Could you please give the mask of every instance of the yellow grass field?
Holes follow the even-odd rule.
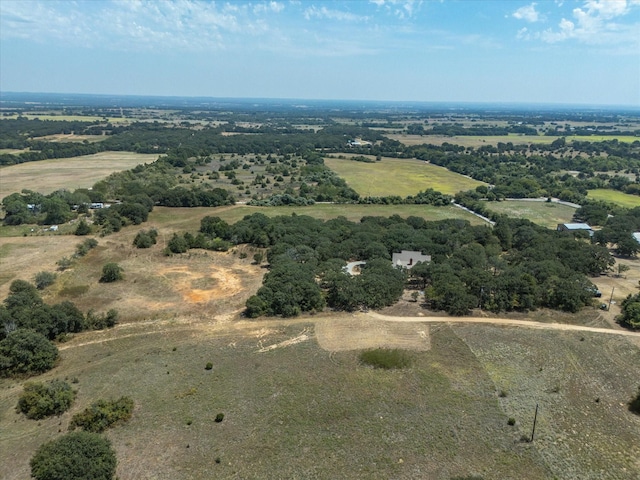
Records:
[[[403,197],[416,194],[429,188],[448,194],[454,194],[460,191],[472,189],[483,183],[450,171],[445,168],[412,159],[399,159],[383,158],[380,162],[368,163],[332,158],[325,158],[325,164],[334,171],[362,196],[385,196],[398,195]]]
[[[640,207],[640,196],[632,195],[610,189],[597,189],[588,191],[588,197],[598,200],[601,200],[617,204],[627,208]]]
[[[459,145],[466,147],[479,147],[485,145],[496,145],[500,142],[505,143],[511,142],[515,145],[526,144],[550,144],[561,136],[543,136],[521,135],[473,136],[416,135],[400,134],[388,134],[388,138],[399,141],[405,145],[410,146],[423,144],[440,145],[444,143]],[[605,136],[601,135],[587,136],[566,136],[567,142],[580,141],[598,142],[615,139],[621,142],[631,143],[635,141],[640,141],[640,137],[628,136]]]
[[[129,152],[102,152],[97,154],[78,157],[30,162],[0,168],[0,199],[13,193],[27,189],[47,194],[60,189],[68,189],[87,188],[114,172],[133,168],[139,164],[153,162],[159,156],[155,154],[141,154]]]

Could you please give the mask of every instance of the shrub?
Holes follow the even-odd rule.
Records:
[[[108,263],[103,266],[102,275],[99,282],[108,283],[117,281],[123,279],[122,272],[122,268],[116,263]]]
[[[84,323],[85,328],[95,330],[100,330],[113,327],[117,323],[118,317],[118,313],[116,309],[111,309],[105,313],[107,314],[95,314],[93,310],[87,311],[86,317]]]
[[[70,408],[75,397],[75,393],[67,382],[60,380],[54,380],[46,384],[42,383],[29,383],[25,384],[23,393],[20,396],[16,410],[31,419],[41,419],[49,416],[61,414]]]
[[[32,458],[30,462],[32,477],[38,480],[110,480],[114,478],[117,462],[116,455],[108,439],[98,434],[86,432],[73,432],[41,445]]]
[[[629,404],[629,410],[634,413],[640,415],[640,387],[638,387],[638,391],[636,397],[631,400]]]
[[[215,418],[215,422],[218,423],[222,422],[224,418],[224,413],[218,413]]]
[[[82,219],[78,224],[74,232],[75,235],[80,236],[88,235],[91,231],[91,227],[88,225],[84,219]]]
[[[128,397],[121,397],[120,399],[111,401],[99,400],[91,405],[82,412],[75,414],[72,418],[69,429],[81,428],[85,431],[100,433],[118,423],[123,423],[130,419],[133,411],[134,403],[132,399]]]
[[[208,362],[205,367],[205,370],[210,370],[214,367],[213,366],[212,362]]]
[[[513,417],[510,417],[508,420],[507,424],[510,426],[511,426],[515,425],[516,421]]]
[[[380,349],[369,350],[362,352],[359,357],[361,362],[374,367],[374,368],[391,369],[400,369],[410,366],[412,362],[411,356],[405,351],[398,349],[390,349],[378,348]]]
[[[98,244],[97,240],[90,238],[88,238],[81,243],[76,245],[76,250],[75,257],[82,257],[86,255],[91,249],[95,248]]]
[[[51,285],[55,282],[57,275],[52,272],[42,271],[37,273],[34,280],[35,285],[38,290],[42,290],[47,287]]]
[[[8,334],[0,343],[0,376],[35,375],[49,370],[53,367],[58,356],[58,348],[43,335],[33,330],[27,329],[17,329]]]
[[[154,245],[157,241],[157,232],[154,228],[149,231],[143,230],[139,232],[134,239],[133,244],[135,246],[138,248],[149,248]]]

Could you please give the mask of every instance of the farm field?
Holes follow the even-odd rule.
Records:
[[[601,200],[617,204],[627,208],[640,207],[640,196],[628,194],[616,190],[608,189],[596,189],[588,191],[588,197],[598,200]]]
[[[159,156],[155,154],[141,154],[130,152],[102,152],[96,154],[78,157],[45,160],[12,165],[0,168],[0,199],[10,194],[27,189],[47,194],[59,189],[68,189],[87,188],[115,171],[128,170],[139,164],[153,162]]]
[[[417,160],[383,158],[381,161],[373,163],[358,162],[345,159],[325,158],[325,164],[334,171],[362,196],[385,196],[398,195],[403,197],[416,194],[429,188],[448,194],[454,194],[460,191],[472,189],[483,183],[453,172],[441,167]]]
[[[474,136],[417,135],[403,134],[388,134],[387,137],[400,142],[408,146],[424,144],[441,145],[446,142],[446,143],[476,148],[485,145],[496,145],[500,142],[505,143],[511,142],[515,145],[524,144],[550,144],[561,136],[548,136],[518,135]],[[615,136],[617,135],[607,136],[603,135],[583,136],[569,135],[565,137],[567,142],[578,141],[598,142],[616,139],[621,142],[631,143],[635,141],[640,141],[640,137],[624,135]]]
[[[524,218],[548,228],[555,229],[559,223],[567,223],[571,222],[576,209],[572,207],[556,203],[552,203],[543,201],[528,201],[508,200],[499,202],[487,202],[487,208],[495,212],[518,218]]]
[[[402,217],[415,216],[421,217],[427,220],[441,220],[449,218],[458,218],[466,220],[475,225],[484,223],[483,221],[463,210],[452,206],[440,207],[425,205],[370,205],[348,204],[316,204],[308,206],[254,207],[256,206],[239,205],[211,208],[202,207],[194,208],[179,208],[157,207],[150,214],[148,224],[152,225],[156,223],[178,230],[197,231],[200,226],[200,220],[205,216],[217,216],[229,223],[234,223],[253,213],[261,213],[270,217],[281,215],[306,215],[324,220],[342,216],[352,221],[358,221],[364,216],[381,216],[388,217],[396,214]]]

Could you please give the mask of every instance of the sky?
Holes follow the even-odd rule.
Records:
[[[605,105],[640,106],[640,0],[361,0],[342,1],[294,0],[238,1],[162,0],[0,0],[0,92],[31,92],[255,98]]]

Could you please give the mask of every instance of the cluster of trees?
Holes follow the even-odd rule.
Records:
[[[70,333],[74,333],[93,328],[101,328],[114,325],[117,320],[117,311],[113,310],[101,315],[90,312],[85,316],[73,303],[66,301],[53,305],[45,304],[34,285],[24,280],[15,280],[10,284],[9,294],[0,306],[0,376],[32,375],[52,369],[58,357],[57,347],[50,341]]]
[[[632,209],[618,209],[615,215],[607,218],[600,230],[596,231],[593,237],[593,241],[599,245],[606,246],[613,245],[613,250],[617,255],[629,257],[635,256],[640,250],[640,245],[632,234],[640,230],[640,207],[636,207]]]
[[[622,325],[628,328],[635,329],[640,329],[640,293],[627,296],[621,305],[622,313],[618,316],[617,321]]]
[[[495,228],[472,226],[461,220],[430,222],[418,217],[364,217],[358,224],[339,217],[325,222],[305,216],[297,216],[269,218],[261,214],[252,214],[231,226],[217,217],[204,217],[198,234],[206,241],[217,241],[232,244],[248,243],[267,250],[270,271],[265,275],[263,287],[247,303],[247,315],[295,315],[301,312],[319,310],[326,305],[338,309],[376,308],[396,302],[405,287],[406,273],[391,268],[391,253],[403,250],[419,251],[432,255],[432,263],[415,265],[409,272],[414,287],[425,290],[425,300],[432,308],[460,315],[478,307],[493,311],[525,311],[541,307],[546,307],[574,312],[592,303],[595,288],[587,277],[605,272],[613,266],[614,260],[606,248],[567,233],[551,231],[527,221],[499,218]],[[343,272],[346,261],[361,260],[368,262],[358,277]]]

